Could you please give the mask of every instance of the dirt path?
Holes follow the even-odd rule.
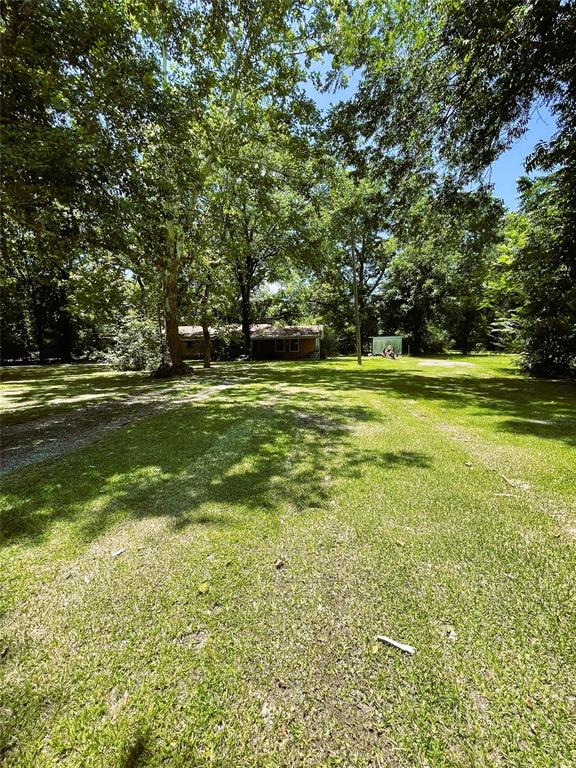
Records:
[[[159,396],[156,392],[137,395],[124,399],[80,406],[73,411],[3,427],[0,453],[1,457],[0,476],[47,459],[53,459],[75,451],[100,439],[107,433],[165,410],[190,402],[202,400],[217,392],[234,386],[238,381],[228,380],[193,393],[174,397],[174,391]]]

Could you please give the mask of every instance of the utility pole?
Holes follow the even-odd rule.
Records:
[[[354,224],[352,221],[351,246],[352,256],[353,278],[354,300],[356,335],[356,339],[357,359],[358,365],[362,365],[361,332],[360,321],[359,297],[357,267],[357,260],[355,242],[355,235]]]

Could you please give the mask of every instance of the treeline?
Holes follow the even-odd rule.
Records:
[[[575,5],[552,2],[332,3],[259,0],[219,3],[171,0],[103,4],[94,0],[14,2],[2,4],[3,282],[2,359],[70,360],[106,352],[120,367],[164,367],[175,373],[184,371],[177,326],[242,324],[244,351],[250,350],[250,323],[263,321],[324,322],[331,330],[333,350],[354,350],[353,282],[355,265],[363,340],[376,333],[403,334],[413,353],[453,348],[466,352],[479,348],[517,351],[529,372],[553,376],[573,373],[576,359]],[[537,146],[526,165],[537,176],[521,179],[519,212],[507,213],[483,180],[490,163],[522,133],[535,104],[546,102],[559,127],[550,144]],[[355,96],[321,115],[308,93],[307,82],[328,90],[340,86],[352,67],[362,74]],[[332,64],[318,68],[323,56]]]

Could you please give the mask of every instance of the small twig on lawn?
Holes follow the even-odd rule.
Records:
[[[410,654],[415,654],[415,648],[409,645],[404,644],[396,641],[386,636],[378,635],[376,638],[377,640],[388,644],[392,646]]]
[[[119,550],[113,553],[112,552],[112,557],[114,558],[119,556],[125,552],[127,548],[123,548]]]

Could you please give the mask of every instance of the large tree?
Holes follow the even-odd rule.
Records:
[[[47,238],[47,247],[65,237],[71,246],[82,237],[94,237],[98,232],[98,215],[109,212],[133,163],[143,125],[153,111],[153,78],[155,62],[122,4],[74,0],[64,3],[48,0],[33,2],[11,0],[2,4],[1,58],[3,77],[1,118],[3,145],[3,167],[2,190],[4,215],[31,231]]]
[[[396,239],[396,252],[391,260],[382,293],[381,317],[389,332],[396,331],[407,337],[411,352],[420,353],[450,343],[464,353],[469,352],[474,344],[485,344],[487,340],[483,296],[483,288],[494,248],[500,237],[501,204],[484,190],[463,192],[445,184],[424,194],[405,214],[405,232]]]
[[[137,274],[157,272],[165,330],[172,364],[177,371],[182,363],[178,338],[179,292],[186,265],[199,250],[193,246],[202,225],[203,200],[212,175],[227,162],[221,155],[223,145],[238,148],[246,141],[246,128],[253,120],[250,105],[265,105],[270,115],[287,116],[286,104],[300,97],[297,84],[304,79],[304,65],[323,44],[319,38],[328,25],[328,14],[319,7],[292,0],[240,0],[213,4],[207,0],[145,0],[141,2],[112,3],[42,0],[35,4],[16,0],[2,4],[2,65],[5,73],[2,104],[3,158],[3,215],[43,242],[49,258],[57,262],[61,253],[106,249]],[[296,129],[307,120],[305,112],[290,115],[288,130]]]
[[[156,258],[161,276],[166,334],[173,369],[182,369],[182,358],[178,335],[178,293],[184,268],[196,250],[191,246],[202,224],[203,198],[210,193],[212,176],[228,168],[229,158],[223,156],[222,148],[230,148],[234,156],[250,139],[250,130],[264,108],[270,121],[287,114],[286,103],[301,99],[298,85],[304,78],[301,55],[307,56],[309,47],[315,44],[318,32],[325,26],[325,16],[314,12],[307,3],[255,0],[251,2],[230,2],[212,6],[210,14],[200,5],[178,25],[166,25],[164,14],[155,19],[150,27],[152,41],[157,44],[162,63],[163,79],[162,97],[172,121],[160,120],[149,136],[148,150],[144,152],[147,198],[158,201],[158,218],[164,233],[165,245]]]
[[[521,180],[521,211],[526,216],[527,228],[523,246],[519,249],[514,262],[514,276],[521,287],[524,300],[519,312],[519,325],[523,363],[526,370],[537,375],[560,376],[576,373],[576,253],[574,243],[566,231],[566,217],[571,205],[572,190],[566,187],[563,170],[543,178],[532,180],[525,178]]]
[[[228,160],[225,170],[214,181],[212,189],[212,203],[220,214],[221,255],[230,269],[235,282],[245,355],[249,355],[251,347],[251,325],[254,319],[252,305],[256,290],[265,283],[282,278],[294,267],[308,269],[317,256],[322,235],[318,206],[322,176],[322,170],[308,136],[289,131],[275,118],[271,123],[266,110],[259,109],[260,119],[253,129],[249,141]],[[302,98],[291,105],[291,112],[297,104],[306,110],[307,122],[313,123],[316,111],[307,99]]]
[[[51,355],[67,361],[78,348],[81,325],[70,304],[76,286],[70,283],[80,261],[106,247],[117,250],[123,239],[119,218],[123,188],[138,151],[141,128],[154,110],[153,81],[155,63],[126,12],[126,5],[74,0],[64,3],[48,0],[32,2],[13,0],[1,4],[1,26],[2,102],[0,112],[3,146],[2,180],[3,278],[8,284],[18,283],[24,321],[30,316],[31,338],[26,354],[37,353],[41,361]]]
[[[355,168],[336,168],[329,178],[330,195],[326,202],[325,243],[324,258],[317,270],[315,305],[340,337],[345,348],[349,345],[346,339],[356,336],[356,309],[358,316],[358,329],[360,350],[370,334],[378,333],[377,304],[380,293],[395,246],[395,239],[392,234],[393,206],[382,181],[371,179],[362,165]]]
[[[374,164],[385,172],[405,173],[432,164],[439,172],[452,174],[463,185],[479,182],[495,159],[527,130],[530,116],[544,103],[554,115],[557,131],[549,142],[540,142],[526,160],[526,170],[553,173],[550,185],[555,189],[558,207],[553,238],[533,240],[532,265],[540,258],[553,285],[562,282],[564,274],[574,275],[576,254],[576,3],[559,0],[498,0],[494,2],[446,0],[410,0],[398,3],[359,2],[350,6],[341,23],[340,41],[335,51],[333,80],[345,64],[360,68],[363,76],[357,94],[344,109],[346,120],[352,120]],[[562,297],[550,295],[545,316],[551,330],[569,318],[576,323],[570,291]],[[550,364],[538,364],[538,371],[568,372],[571,363],[558,364],[557,344],[549,346]],[[526,351],[540,341],[526,330],[523,336]],[[524,313],[526,329],[536,327],[537,314],[528,322],[529,304]],[[564,334],[566,359],[571,358],[569,337]]]

